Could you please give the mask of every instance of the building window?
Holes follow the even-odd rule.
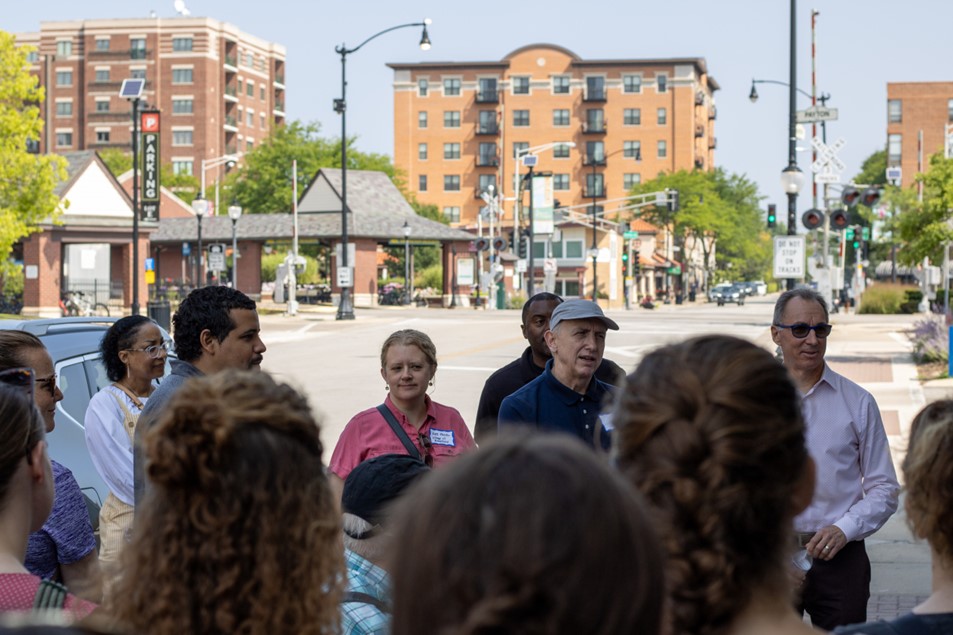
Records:
[[[953,99],[949,99],[951,100],[948,100],[948,120],[952,122],[953,122]]]
[[[605,195],[604,188],[604,175],[597,173],[598,174],[587,173],[586,178],[586,189],[585,196],[590,197],[600,197]]]
[[[565,258],[583,258],[583,240],[567,240],[565,243]]]
[[[590,76],[586,78],[587,91],[586,96],[587,100],[606,100],[605,85],[605,78],[602,76]]]
[[[554,190],[561,191],[570,190],[570,174],[553,174],[553,184]]]
[[[57,57],[68,57],[72,55],[72,41],[58,41],[57,44],[57,51],[56,53]]]
[[[146,40],[143,38],[130,38],[130,59],[146,59]]]
[[[107,130],[96,130],[96,142],[99,144],[110,143],[110,132]]]
[[[71,147],[73,144],[73,137],[72,132],[56,132],[56,147]]]
[[[424,129],[428,127],[428,115],[427,111],[419,111],[418,116],[418,128]]]
[[[73,80],[73,74],[72,70],[60,70],[56,72],[56,85],[62,87],[67,87],[72,86]]]
[[[143,68],[138,68],[136,69],[130,69],[130,78],[137,79],[146,79],[146,70]]]
[[[193,106],[193,99],[189,98],[172,98],[172,110],[173,114],[193,114],[194,111]]]
[[[480,193],[488,192],[490,187],[496,188],[496,179],[495,175],[491,174],[480,174],[478,181],[478,188]]]
[[[418,160],[428,160],[428,143],[418,143]]]
[[[513,110],[513,123],[514,127],[526,127],[530,125],[530,114],[529,110]]]
[[[658,108],[657,113],[657,119],[658,125],[666,125],[667,121],[667,109],[663,107],[662,108]]]
[[[460,191],[460,175],[444,175],[444,191]]]
[[[627,173],[623,175],[623,185],[625,190],[628,191],[637,185],[641,183],[641,173]]]
[[[56,117],[68,117],[72,116],[73,112],[73,105],[71,101],[56,101]]]
[[[95,82],[110,82],[110,69],[96,69],[95,74]]]
[[[246,95],[249,97],[254,97],[254,82],[253,82],[249,80],[246,84]]]
[[[601,109],[587,109],[586,114],[586,130],[593,132],[601,132],[605,130],[604,119],[604,111]]]
[[[887,103],[888,122],[902,122],[902,101],[898,99],[890,99]]]
[[[560,143],[562,144],[555,145],[552,150],[554,158],[569,158],[570,154],[570,146],[564,143]]]
[[[553,109],[553,125],[558,127],[563,126],[570,126],[570,109]]]
[[[478,90],[476,100],[479,103],[495,103],[499,100],[497,93],[497,78],[479,78],[478,83]]]
[[[110,100],[97,100],[95,103],[95,112],[110,112]]]
[[[625,75],[623,78],[623,93],[641,93],[642,89],[642,77],[639,75]]]
[[[37,50],[32,50],[27,52],[27,62],[32,63],[37,63],[39,60],[39,54]]]
[[[568,94],[570,91],[570,77],[563,75],[561,76],[555,76],[552,78],[553,94]]]
[[[193,145],[193,130],[173,130],[172,139],[172,144],[175,146],[189,146]]]
[[[588,141],[586,144],[586,156],[588,163],[601,163],[605,161],[604,145],[602,141]]]
[[[429,88],[429,80],[425,78],[419,78],[417,83],[418,93],[418,97],[424,97],[428,96]]]
[[[261,102],[266,100],[265,88],[262,84],[262,86],[260,86],[260,98]]]
[[[443,155],[445,160],[454,160],[460,158],[460,143],[444,143],[443,148]]]
[[[638,160],[641,160],[641,141],[623,141],[623,154],[625,158],[630,158]]]
[[[513,94],[530,94],[530,77],[522,76],[511,78],[512,84],[512,90]]]
[[[110,51],[110,39],[95,39],[95,51]]]
[[[427,192],[427,175],[419,175],[418,180],[418,191],[423,192]]]
[[[245,143],[245,151],[248,152],[252,151],[254,147],[254,141],[251,139],[247,139]]]
[[[245,58],[245,64],[247,67],[254,68],[255,66],[255,57],[253,53],[246,53]]]
[[[193,83],[193,68],[179,68],[172,70],[172,84],[189,84]]]
[[[461,208],[457,206],[448,206],[443,208],[443,213],[444,217],[448,222],[455,223],[460,223],[460,212]]]
[[[624,119],[623,124],[627,126],[636,126],[641,125],[641,108],[626,108],[624,111]]]
[[[461,80],[458,78],[445,78],[443,81],[443,91],[445,96],[459,96],[461,93]]]
[[[249,109],[246,113],[246,124],[249,128],[254,126],[254,111]]]
[[[667,158],[667,141],[663,140],[659,140],[657,146],[657,158]]]
[[[497,113],[493,110],[481,110],[479,113],[478,133],[494,134],[498,131],[497,126]]]
[[[657,91],[659,93],[667,93],[667,76],[662,74],[656,75]]]
[[[521,154],[530,147],[528,142],[513,142],[513,155],[514,159],[518,159]]]
[[[480,142],[478,149],[478,166],[491,166],[497,164],[497,144],[492,142]]]
[[[898,134],[888,134],[888,165],[896,165],[900,164],[902,155],[902,135]]]
[[[193,49],[193,37],[174,37],[172,40],[172,49],[176,52],[191,52]]]
[[[193,175],[193,160],[173,160],[172,162],[173,174],[178,175],[187,175],[189,176]]]
[[[444,111],[444,128],[460,128],[460,111]]]

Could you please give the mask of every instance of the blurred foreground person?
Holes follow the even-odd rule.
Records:
[[[587,447],[566,435],[502,432],[496,440],[414,485],[399,504],[393,579],[394,597],[393,635],[452,634],[614,635],[628,633],[655,635],[660,631],[664,587],[660,550],[639,495]]]
[[[412,483],[431,470],[422,461],[405,454],[388,454],[364,461],[351,472],[345,482],[342,499],[343,517],[343,532],[348,581],[347,590],[342,599],[342,634],[347,635],[388,634],[391,614],[390,576],[389,572],[395,546],[393,538],[391,511],[394,503]]]
[[[122,572],[111,597],[115,618],[129,631],[145,635],[203,635],[238,632],[250,635],[321,634],[335,632],[339,624],[340,587],[344,578],[339,516],[323,468],[319,429],[304,398],[293,389],[257,372],[229,370],[183,383],[142,443],[151,485],[137,509],[132,540],[121,553]]]
[[[61,585],[52,585],[29,572],[23,564],[29,535],[40,529],[50,512],[54,499],[54,479],[45,439],[44,422],[32,399],[34,376],[30,368],[5,369],[0,377],[0,454],[0,612],[33,610],[37,596],[56,595],[59,599],[49,607],[62,608],[77,617],[85,616],[95,609],[95,605],[67,594]]]
[[[794,548],[792,518],[809,504],[814,485],[814,467],[805,445],[800,398],[786,370],[768,352],[746,341],[726,336],[706,336],[658,349],[646,356],[629,379],[614,412],[616,460],[620,468],[645,496],[667,553],[668,623],[674,635],[814,634],[793,608],[794,599],[789,568]]]
[[[928,541],[932,556],[932,594],[909,614],[898,618],[888,623],[880,622],[835,629],[840,634],[893,635],[944,634],[953,633],[953,400],[942,400],[927,405],[915,418],[911,426],[908,450],[902,465],[906,491],[905,504],[910,527],[915,536]]]

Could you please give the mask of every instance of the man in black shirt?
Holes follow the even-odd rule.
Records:
[[[549,328],[549,322],[554,308],[564,300],[557,295],[545,291],[532,296],[523,306],[521,330],[529,345],[522,356],[493,373],[486,381],[479,402],[474,431],[474,438],[478,444],[487,442],[496,434],[498,416],[502,400],[543,373],[546,363],[552,356],[543,336]],[[626,374],[624,370],[612,361],[603,359],[594,376],[605,383],[620,385]]]

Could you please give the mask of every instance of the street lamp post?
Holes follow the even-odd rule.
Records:
[[[228,154],[218,157],[210,159],[201,159],[201,187],[200,189],[201,197],[207,200],[206,191],[206,174],[207,170],[224,165],[230,168],[234,166],[241,157],[243,153],[239,152],[234,154]],[[213,213],[217,215],[219,207],[219,179],[215,179],[215,196]]]
[[[341,259],[336,266],[348,268],[347,193],[347,148],[346,125],[346,60],[348,55],[357,51],[370,41],[386,33],[403,28],[422,26],[422,35],[419,44],[421,50],[428,51],[431,47],[427,26],[432,22],[429,18],[419,23],[411,23],[394,26],[374,34],[355,47],[350,49],[343,43],[335,48],[335,52],[341,56],[341,97],[334,100],[334,110],[341,115],[341,175],[342,179],[341,192]],[[338,311],[336,316],[337,320],[351,320],[355,318],[350,286],[342,286]]]
[[[409,305],[411,300],[412,290],[412,281],[410,278],[410,260],[409,239],[412,230],[407,220],[404,221],[403,228],[403,232],[405,240],[404,248],[405,264],[404,304]]]
[[[456,259],[456,245],[451,242],[452,268],[451,293],[451,301],[448,308],[456,308],[457,288]]]
[[[191,205],[197,220],[197,249],[198,253],[195,268],[195,275],[194,279],[196,288],[204,286],[204,282],[203,259],[204,255],[202,241],[202,219],[208,211],[209,207],[209,203],[201,194],[193,200]]]
[[[239,255],[237,245],[237,223],[241,216],[243,211],[242,207],[234,202],[228,209],[228,215],[232,222],[232,241],[233,245],[232,262],[232,288],[237,290],[237,275],[238,259]]]

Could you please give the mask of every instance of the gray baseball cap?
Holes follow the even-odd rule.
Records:
[[[619,330],[618,324],[609,318],[605,316],[600,307],[594,302],[582,299],[571,299],[565,301],[557,306],[551,315],[549,325],[551,330],[555,329],[563,320],[592,319],[598,319],[602,321],[608,329],[615,330]]]

